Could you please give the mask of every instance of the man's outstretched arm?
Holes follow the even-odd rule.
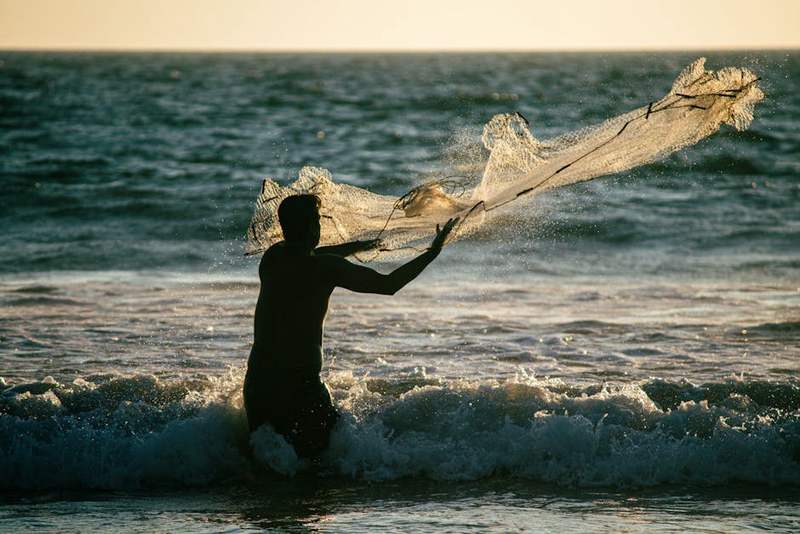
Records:
[[[349,256],[359,252],[369,250],[378,246],[380,240],[366,240],[364,241],[356,241],[335,245],[318,247],[314,250],[315,254],[328,254],[343,257]]]
[[[384,275],[370,268],[353,264],[341,258],[331,258],[328,262],[328,268],[332,270],[333,284],[356,292],[392,295],[418,276],[438,255],[447,237],[459,219],[450,219],[440,231],[437,225],[437,234],[428,250],[419,256],[398,268],[389,274]]]

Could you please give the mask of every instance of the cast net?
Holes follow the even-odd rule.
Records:
[[[280,202],[290,194],[315,193],[321,200],[321,245],[357,240],[380,239],[380,246],[357,255],[358,260],[396,259],[424,250],[434,235],[436,226],[451,217],[461,218],[447,242],[464,237],[479,228],[494,212],[518,199],[552,189],[623,171],[654,161],[711,135],[724,123],[743,131],[752,122],[754,106],[763,98],[756,75],[746,68],[728,67],[715,72],[704,69],[705,59],[700,58],[684,69],[676,79],[669,93],[661,99],[596,125],[547,140],[538,140],[531,134],[528,123],[520,113],[498,114],[485,125],[481,140],[489,155],[481,172],[465,176],[453,176],[427,181],[399,197],[376,194],[361,188],[334,182],[328,170],[309,166],[301,169],[297,181],[285,187],[270,179],[264,180],[248,232],[246,254],[259,254],[282,238],[277,213]]]

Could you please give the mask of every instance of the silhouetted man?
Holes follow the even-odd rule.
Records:
[[[387,275],[349,262],[343,257],[376,246],[377,241],[360,241],[333,246],[316,248],[320,238],[319,198],[314,195],[296,195],[286,198],[279,207],[278,214],[285,240],[270,247],[263,255],[259,268],[261,286],[254,319],[254,340],[244,384],[244,401],[251,432],[267,422],[291,443],[299,456],[308,457],[317,455],[327,447],[330,433],[338,417],[326,386],[320,379],[322,360],[322,332],[330,295],[335,287],[342,287],[356,292],[392,295],[418,276],[437,256],[457,220],[452,218],[440,229],[426,252]]]

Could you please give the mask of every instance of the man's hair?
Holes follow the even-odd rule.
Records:
[[[316,195],[310,194],[299,194],[290,196],[284,199],[281,203],[278,210],[278,218],[286,241],[303,241],[308,235],[310,226],[313,220],[319,216],[320,199]]]

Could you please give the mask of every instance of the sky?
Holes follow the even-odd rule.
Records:
[[[0,49],[183,50],[361,51],[482,50],[624,50],[800,48],[800,0],[393,0],[75,0],[0,0]]]

